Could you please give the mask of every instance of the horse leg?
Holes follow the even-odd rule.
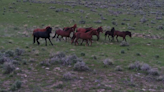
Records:
[[[66,38],[66,43],[67,41],[67,36]]]
[[[75,45],[78,45],[78,41],[77,43],[78,38],[76,38],[75,43]]]
[[[36,39],[39,46],[40,44],[39,40],[38,42],[39,38],[38,36],[37,39]]]
[[[124,36],[123,39],[124,40],[126,41],[126,38]]]
[[[84,40],[84,38],[81,43],[81,46],[82,44]]]
[[[56,32],[55,35],[51,38],[55,38],[56,36]]]
[[[109,34],[108,37],[108,38],[110,42]]]
[[[116,37],[118,43],[118,34]]]
[[[97,35],[97,42],[99,39],[99,35]]]
[[[53,45],[50,38],[48,38],[52,46],[53,46]]]
[[[47,46],[47,38],[45,38],[45,46]]]
[[[91,43],[90,47],[92,44],[92,39],[89,39]]]
[[[88,39],[86,39],[86,45],[84,46],[87,46],[88,45],[89,47]]]
[[[35,42],[35,36],[33,36],[33,45]]]
[[[114,35],[112,35],[112,41],[114,41]]]

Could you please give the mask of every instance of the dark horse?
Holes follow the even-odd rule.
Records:
[[[131,37],[131,32],[127,31],[121,31],[115,30],[114,33],[114,37],[115,35],[118,43],[118,36],[123,37],[123,41],[124,39],[126,42],[126,37],[125,39],[126,35],[130,35],[128,36]]]
[[[109,40],[110,40],[109,36],[113,37],[112,38],[113,41],[114,39],[114,31],[115,31],[114,27],[110,30],[112,31],[106,31],[105,34],[105,39],[106,41],[106,37],[107,35]]]
[[[64,32],[64,30],[60,30],[60,29],[55,31],[55,35],[52,37],[55,38],[57,34],[57,39],[60,34],[61,38],[66,37],[66,41],[67,41],[67,37],[70,37],[70,33],[75,31],[74,30],[71,26],[71,28],[66,28]]]
[[[88,40],[91,42],[91,46],[92,44],[92,36],[94,32],[94,30],[92,30],[90,31],[85,33],[81,32],[79,32],[75,33],[76,38],[75,41],[75,45],[78,44],[78,39],[82,39],[83,41],[82,42],[85,40],[86,42],[86,46],[89,45]],[[83,43],[81,43],[81,44],[82,44]]]
[[[47,46],[47,38],[48,38],[51,44],[52,45],[53,45],[50,39],[50,34],[52,30],[52,28],[51,27],[47,27],[49,28],[45,28],[47,29],[43,31],[44,30],[40,31],[37,29],[36,28],[33,32],[33,44],[34,44],[36,39],[37,42],[39,46],[40,42],[39,41],[38,42],[39,38],[44,38],[46,43],[45,45]],[[39,31],[34,31],[37,30]],[[41,30],[41,29],[40,28],[40,30]]]

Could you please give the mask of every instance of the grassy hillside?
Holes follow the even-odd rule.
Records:
[[[0,91],[5,92],[3,91],[38,92],[104,92],[129,92],[144,91],[149,92],[153,91],[160,92],[164,91],[164,73],[162,72],[164,69],[164,56],[163,43],[164,35],[163,8],[164,2],[161,0],[145,0],[141,2],[140,0],[100,0],[102,1],[94,0],[89,1],[85,0],[57,0],[53,1],[49,0],[22,0],[0,0],[0,45],[0,78],[1,76],[0,85]],[[72,26],[76,23],[78,28],[83,27],[92,27],[97,28],[102,25],[104,32],[100,34],[100,40],[96,42],[96,36],[93,36],[93,42],[92,46],[85,46],[85,41],[82,45],[76,46],[70,43],[70,40],[67,42],[63,40],[52,39],[54,46],[51,46],[48,41],[48,46],[45,46],[45,41],[42,39],[38,40],[42,43],[39,46],[33,43],[32,31],[36,28],[44,28],[49,25],[53,28],[51,36],[53,36],[55,31],[60,28]],[[114,26],[116,30],[125,31],[127,30],[133,33],[132,39],[127,36],[127,42],[128,46],[121,46],[122,42],[121,36],[118,43],[116,40],[113,42],[104,39],[104,34],[106,30],[110,30]],[[79,60],[83,63],[78,63]]]

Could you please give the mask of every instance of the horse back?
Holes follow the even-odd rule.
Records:
[[[33,32],[34,33],[40,31],[38,32],[42,32],[46,31],[46,29],[42,29],[36,28],[38,29],[34,29]]]

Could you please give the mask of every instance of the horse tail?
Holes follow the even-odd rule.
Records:
[[[74,33],[71,39],[74,40],[76,37],[75,33]]]
[[[56,36],[56,31],[55,34],[52,38],[55,38]]]
[[[74,38],[75,40],[76,36],[74,32],[73,35],[71,39],[71,44],[74,43]]]

